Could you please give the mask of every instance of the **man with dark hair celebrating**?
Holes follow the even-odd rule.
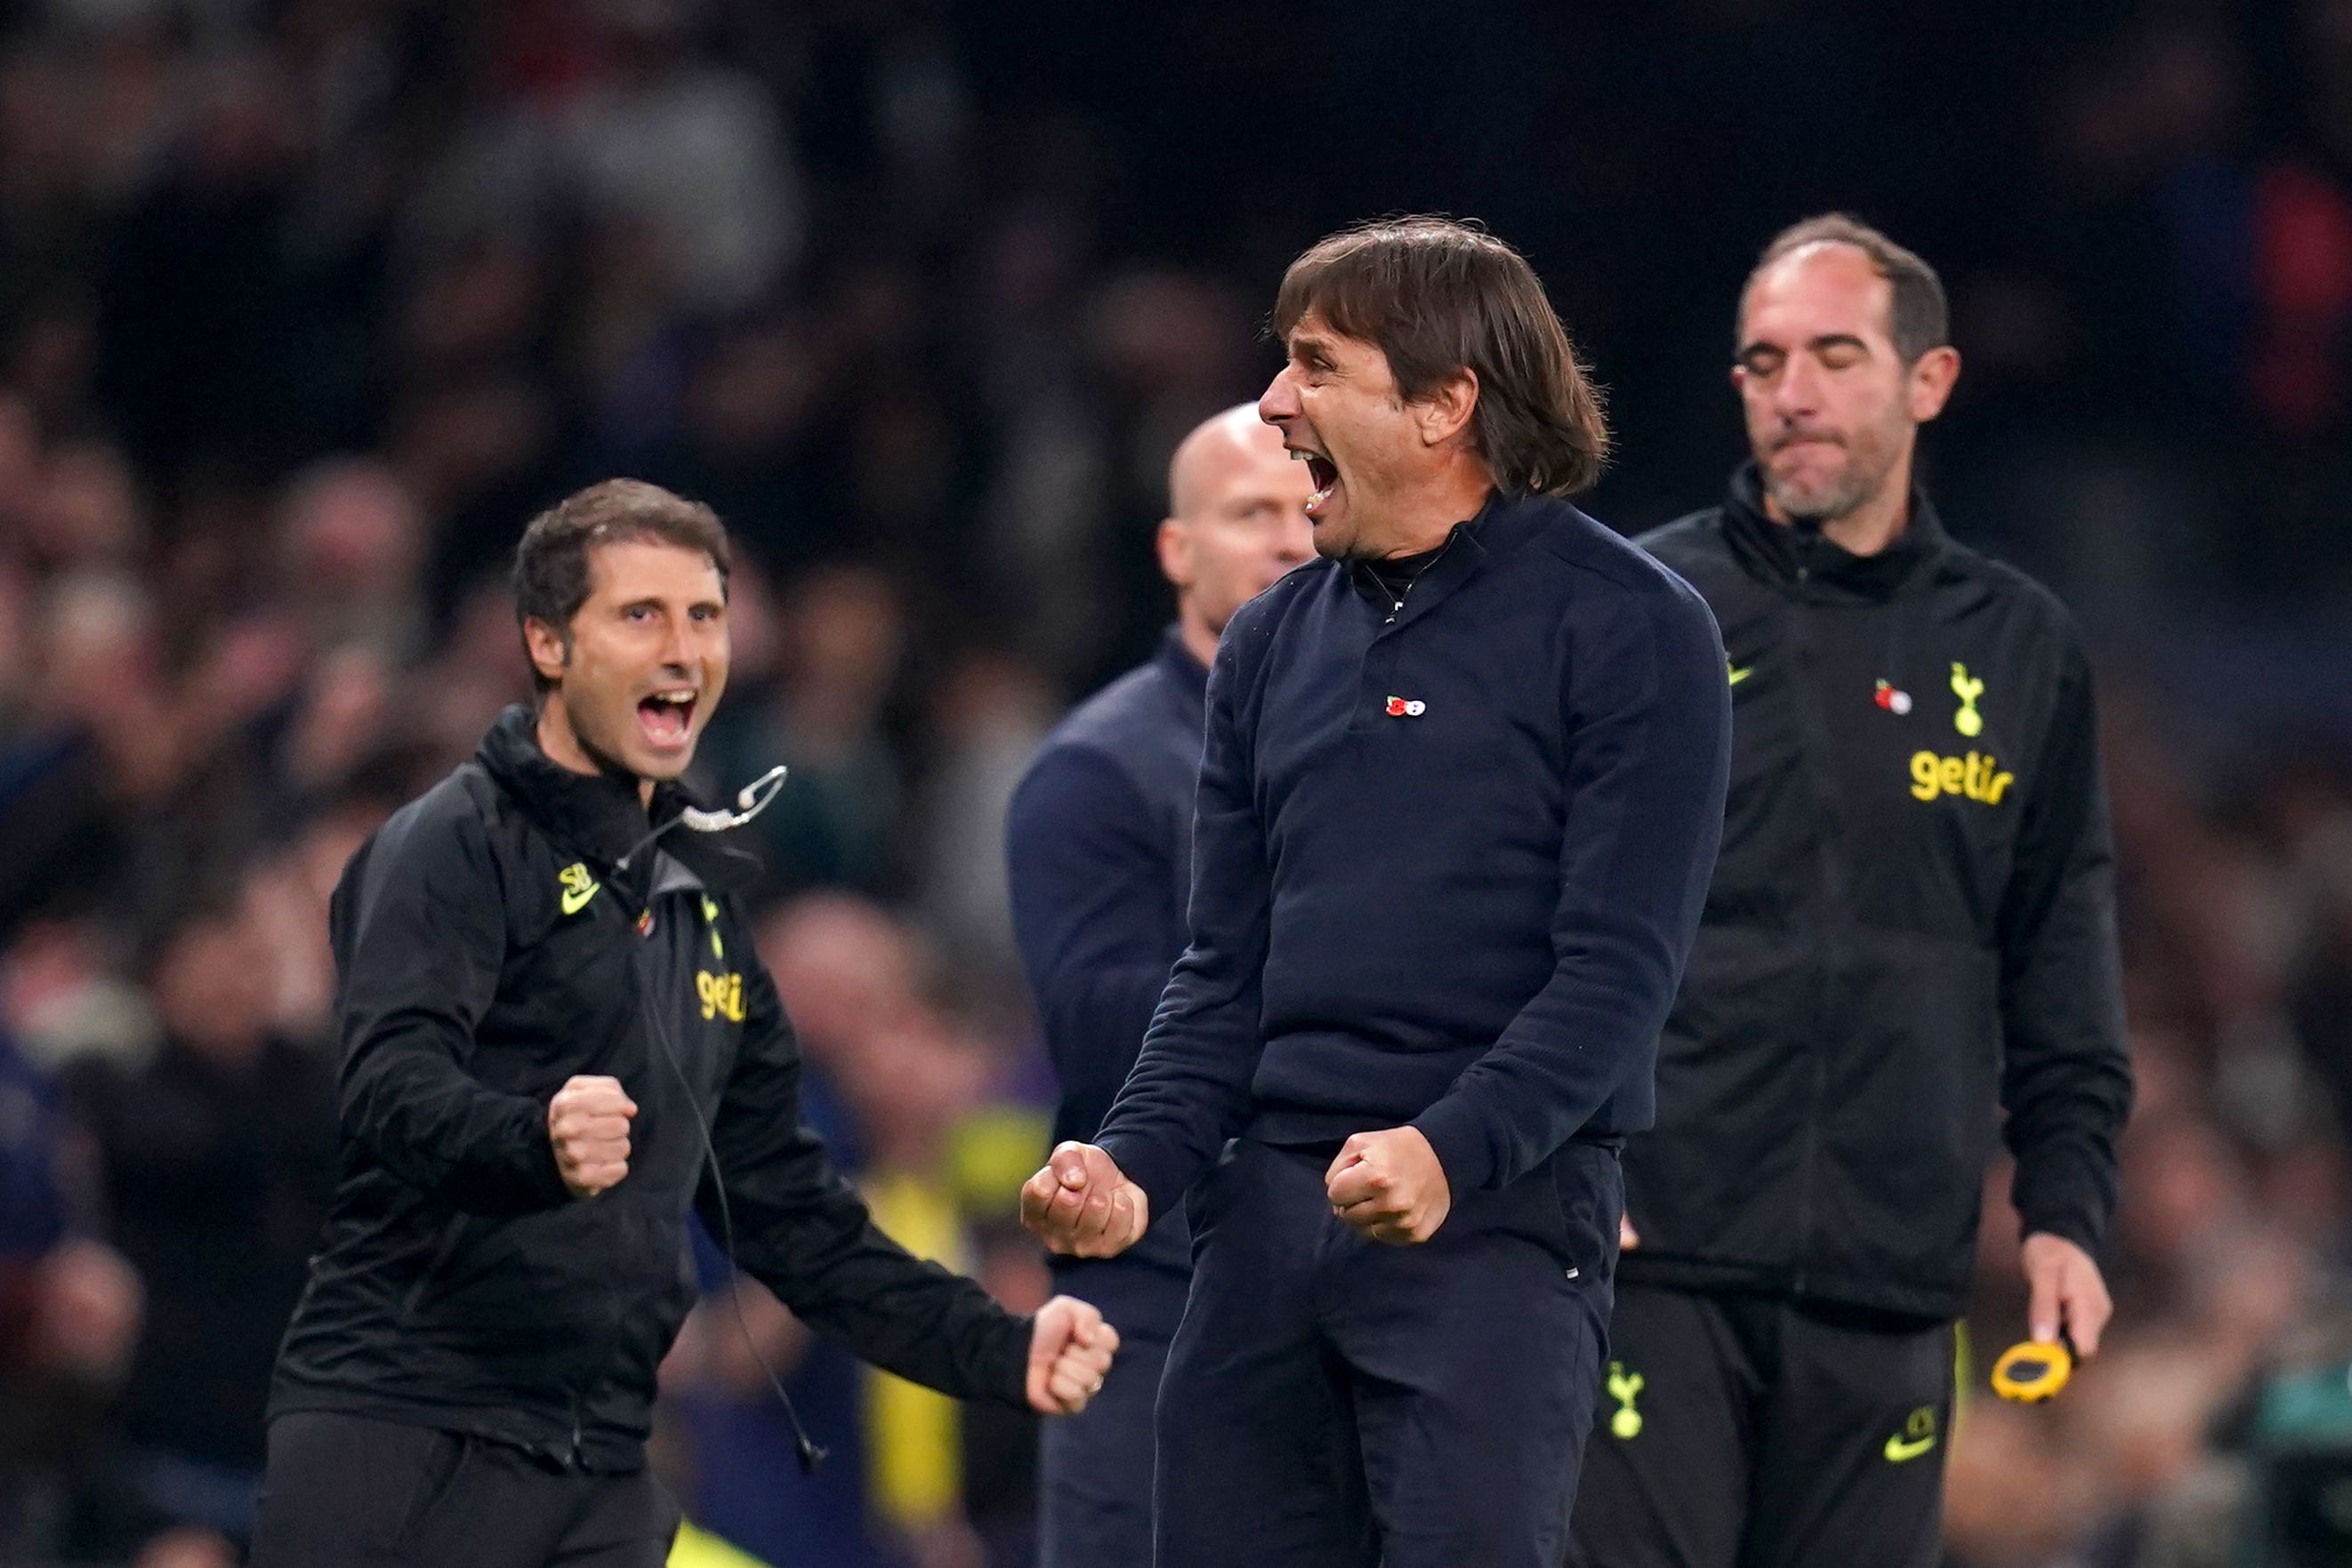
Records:
[[[1082,703],[1042,746],[1010,804],[1005,832],[1013,915],[1046,1045],[1061,1084],[1056,1141],[1093,1137],[1138,1054],[1168,974],[1185,946],[1193,803],[1203,727],[1203,691],[1218,639],[1241,606],[1315,553],[1306,506],[1314,484],[1253,407],[1243,404],[1208,419],[1181,442],[1170,464],[1168,513],[1155,537],[1160,565],[1177,593],[1177,616],[1155,657]],[[1160,1213],[1147,1238],[1116,1260],[1056,1259],[1056,1282],[1111,1313],[1122,1327],[1121,1359],[1088,1411],[1045,1431],[1040,1458],[1040,1568],[1151,1562],[1152,1416],[1168,1344],[1186,1303],[1191,1250],[1180,1214]]]
[[[1735,706],[1734,760],[1723,852],[1685,983],[1660,1050],[1656,1127],[1627,1152],[1630,1233],[1614,1321],[1608,1418],[1585,1467],[1570,1562],[1597,1568],[1922,1568],[1937,1561],[1941,1480],[1953,1398],[1952,1322],[1966,1304],[1984,1172],[1998,1127],[2012,1152],[2033,1338],[2095,1354],[2110,1306],[2094,1255],[2116,1197],[2115,1143],[2129,1107],[2109,842],[2088,666],[2070,619],[2045,590],[1948,539],[1913,474],[1918,425],[1938,414],[1958,374],[1940,286],[1928,265],[1865,225],[1836,215],[1797,224],[1769,246],[1742,294],[1733,371],[1753,454],[1724,503],[1643,541],[1706,595],[1724,627]]]
[[[880,1234],[799,1118],[799,1051],[736,895],[747,858],[698,834],[735,820],[696,808],[677,785],[728,676],[727,538],[710,511],[650,486],[616,479],[578,493],[532,522],[516,552],[514,592],[540,701],[501,715],[472,761],[394,816],[352,859],[330,906],[341,1032],[342,1178],[278,1362],[254,1563],[268,1568],[364,1562],[501,1568],[650,1568],[664,1562],[678,1516],[644,1466],[655,1375],[694,1295],[685,1230],[690,1208],[802,1319],[887,1369],[946,1392],[1071,1413],[1098,1389],[1117,1337],[1091,1307],[1063,1298],[1025,1321]]]
[[[1273,314],[1287,359],[1259,406],[1316,481],[1308,509],[1319,556],[1239,611],[1221,639],[1208,685],[1188,939],[1133,1071],[1093,1145],[1065,1142],[1023,1190],[1024,1217],[1058,1252],[1114,1255],[1188,1193],[1196,1271],[1160,1395],[1158,1568],[1555,1567],[1598,1389],[1621,1199],[1618,1144],[1650,1117],[1652,1058],[1699,911],[1719,831],[1728,718],[1720,641],[1705,606],[1683,582],[1558,497],[1591,481],[1606,446],[1597,402],[1533,272],[1511,248],[1472,225],[1410,218],[1334,235],[1292,264]]]

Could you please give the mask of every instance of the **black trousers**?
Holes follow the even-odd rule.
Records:
[[[1150,1568],[1152,1562],[1152,1494],[1154,1466],[1154,1412],[1169,1347],[1167,1339],[1139,1331],[1123,1334],[1118,1356],[1101,1391],[1078,1416],[1043,1422],[1040,1439],[1039,1568],[1112,1568],[1122,1563]]]
[[[1941,1483],[1955,1390],[1952,1326],[1767,1300],[1624,1284],[1618,1291],[1607,1382],[1576,1505],[1570,1568],[1930,1568],[1939,1561]]]
[[[331,1568],[361,1564],[411,1568],[662,1568],[679,1521],[679,1509],[648,1471],[601,1474],[556,1469],[509,1446],[459,1434],[325,1411],[279,1416],[268,1428],[267,1468],[250,1562],[252,1568]]]
[[[1578,1144],[1506,1190],[1458,1195],[1447,1221],[1428,1243],[1399,1248],[1369,1240],[1332,1216],[1323,1184],[1328,1154],[1276,1147],[1237,1140],[1191,1197],[1195,1271],[1186,1312],[1173,1341],[1159,1401],[1154,1568],[1558,1568],[1580,1455],[1592,1422],[1605,1340],[1622,1181],[1612,1150]]]

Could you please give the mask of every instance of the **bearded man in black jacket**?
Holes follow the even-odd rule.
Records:
[[[278,1364],[254,1563],[263,1568],[365,1562],[507,1568],[651,1568],[666,1560],[678,1511],[644,1466],[656,1370],[695,1295],[686,1223],[692,1211],[800,1318],[880,1366],[949,1394],[1074,1413],[1099,1388],[1118,1338],[1091,1306],[1059,1297],[1027,1320],[882,1236],[799,1116],[800,1052],[737,896],[751,862],[699,830],[678,784],[728,675],[727,538],[709,510],[647,485],[615,479],[578,493],[532,522],[517,550],[518,614],[540,699],[500,716],[474,759],[395,815],[352,857],[330,906],[341,1034],[341,1181]]]
[[[2070,617],[2042,586],[1950,540],[1912,474],[1917,426],[1939,413],[1958,373],[1940,285],[1927,263],[1866,225],[1835,215],[1793,225],[1768,247],[1742,296],[1734,371],[1755,460],[1735,476],[1727,504],[1649,535],[1643,543],[1706,596],[1723,630],[1734,704],[1732,767],[1721,857],[1657,1066],[1656,1128],[1628,1145],[1626,1234],[1603,1416],[1583,1469],[1570,1562],[1596,1568],[1923,1568],[1937,1561],[1941,1479],[1953,1399],[1953,1322],[1966,1306],[1984,1173],[1998,1134],[2011,1151],[2032,1337],[2095,1354],[2110,1305],[2095,1257],[2116,1197],[2116,1143],[2129,1107],[2110,839],[2088,665]]]

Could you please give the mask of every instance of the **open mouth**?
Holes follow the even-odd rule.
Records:
[[[1306,509],[1311,518],[1318,517],[1330,501],[1339,486],[1339,477],[1336,465],[1327,457],[1315,452],[1298,451],[1293,455],[1307,465],[1316,489],[1306,504]]]
[[[691,732],[691,722],[698,696],[690,688],[656,692],[640,700],[637,708],[641,728],[648,740],[659,749],[676,749],[685,745]]]

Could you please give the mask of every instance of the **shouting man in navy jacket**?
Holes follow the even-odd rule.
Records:
[[[1138,1063],[1093,1144],[1064,1143],[1023,1191],[1024,1218],[1059,1252],[1114,1256],[1184,1197],[1196,1270],[1158,1406],[1158,1567],[1555,1568],[1600,1379],[1622,1197],[1618,1145],[1650,1120],[1655,1045],[1694,933],[1717,850],[1727,756],[1728,695],[1721,643],[1706,605],[1680,580],[1561,500],[1595,476],[1607,444],[1597,401],[1533,272],[1512,249],[1474,226],[1406,218],[1334,235],[1292,264],[1273,313],[1287,361],[1259,404],[1318,485],[1309,507],[1320,563],[1289,574],[1228,624],[1209,678],[1187,948],[1169,981]]]
[[[1049,737],[1015,792],[1007,818],[1007,867],[1016,935],[1061,1091],[1055,1139],[1091,1139],[1136,1059],[1171,968],[1186,946],[1193,800],[1201,759],[1204,687],[1219,636],[1240,606],[1315,554],[1306,505],[1314,483],[1248,404],[1209,418],[1181,443],[1170,464],[1169,509],[1156,538],[1160,565],[1177,592],[1177,618],[1155,656],[1081,704]],[[1082,1418],[1048,1425],[1041,1431],[1040,1568],[1086,1568],[1151,1563],[1152,1416],[1166,1353],[1190,1288],[1190,1245],[1180,1213],[1162,1213],[1143,1239],[1118,1259],[1057,1259],[1056,1286],[1102,1309],[1119,1324],[1122,1354]]]

